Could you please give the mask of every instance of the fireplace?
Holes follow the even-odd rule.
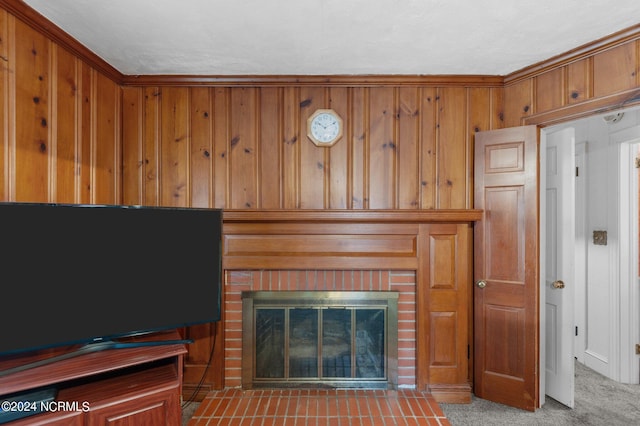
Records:
[[[438,401],[470,402],[471,384],[470,308],[473,222],[482,218],[482,212],[473,210],[433,210],[416,211],[253,210],[226,211],[224,219],[223,264],[225,279],[223,298],[223,320],[213,343],[216,359],[223,359],[209,370],[225,387],[298,386],[297,381],[286,375],[285,365],[276,384],[266,384],[268,377],[253,378],[254,355],[245,360],[245,323],[243,315],[243,295],[247,292],[313,292],[317,291],[342,292],[398,292],[397,331],[397,360],[387,356],[386,385],[379,385],[378,377],[366,378],[377,386],[424,389],[432,393]],[[333,378],[326,383],[317,379],[304,378],[305,386],[351,386],[363,377],[351,379],[355,363],[351,352],[347,357],[348,379]],[[290,326],[291,318],[281,315],[280,322],[282,340]],[[337,376],[341,367],[337,365],[327,374]],[[295,370],[309,372],[293,362]],[[327,311],[332,305],[312,309]],[[326,362],[315,367],[320,373]],[[297,329],[294,333],[305,333],[307,329]],[[377,348],[369,346],[370,351],[377,353]],[[299,322],[294,313],[293,323]],[[322,353],[315,355],[322,361]]]
[[[397,389],[398,347],[398,293],[386,291],[244,291],[242,295],[243,338],[242,351],[242,385],[244,389],[284,387],[376,388]]]

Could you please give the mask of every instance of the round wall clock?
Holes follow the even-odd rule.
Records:
[[[308,119],[307,126],[308,136],[315,145],[324,147],[333,145],[341,138],[343,130],[343,123],[341,118],[333,109],[317,109]]]

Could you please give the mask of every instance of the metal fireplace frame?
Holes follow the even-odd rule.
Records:
[[[319,388],[352,388],[397,389],[398,377],[398,292],[390,291],[243,291],[242,296],[242,389],[267,388]],[[255,309],[260,307],[277,308],[314,308],[318,309],[333,308],[375,308],[384,309],[385,315],[385,377],[377,379],[359,378],[256,378],[255,341]],[[319,363],[322,357],[318,354]]]

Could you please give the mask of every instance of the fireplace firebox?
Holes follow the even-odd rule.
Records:
[[[243,308],[242,385],[244,389],[284,387],[371,388],[397,389],[397,351],[398,293],[381,291],[247,291],[242,293]]]

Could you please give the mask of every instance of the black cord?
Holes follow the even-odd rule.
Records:
[[[207,364],[200,380],[193,393],[187,400],[182,403],[181,408],[184,408],[194,401],[195,397],[202,387],[208,370],[210,365],[211,365],[215,349],[217,333],[213,339],[213,343],[211,349],[210,355]]]

